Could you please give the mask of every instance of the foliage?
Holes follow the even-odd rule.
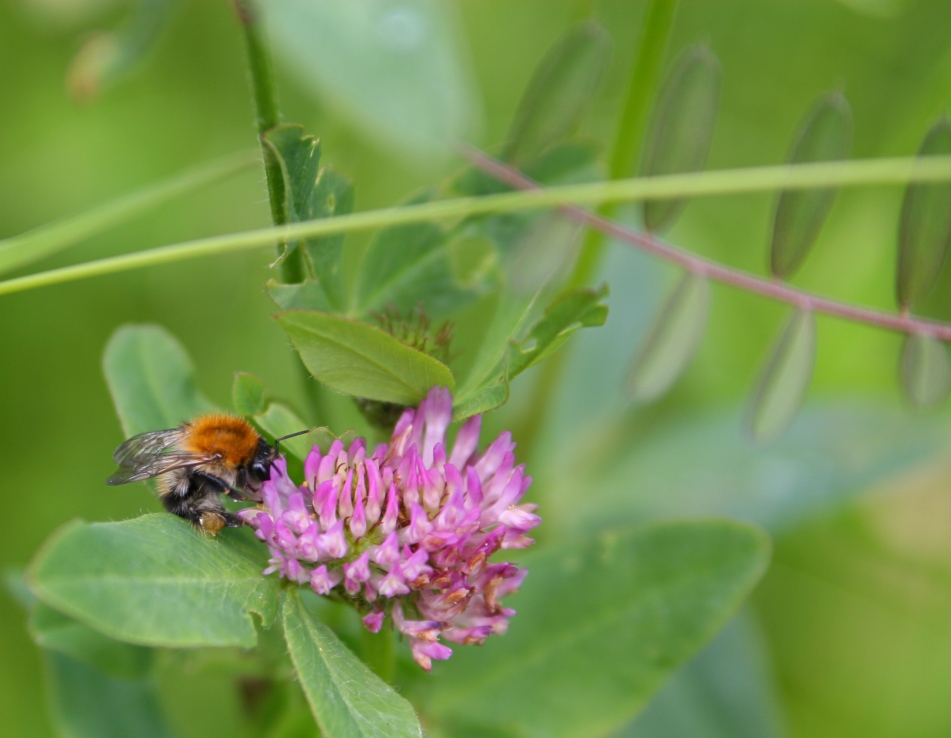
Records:
[[[702,172],[708,160],[723,163],[715,135],[721,107],[737,105],[720,41],[683,46],[674,1],[648,2],[636,54],[627,69],[628,32],[597,19],[609,12],[588,2],[541,53],[503,135],[489,114],[499,158],[457,143],[479,131],[481,113],[455,17],[447,5],[428,0],[346,6],[323,0],[236,0],[234,16],[245,34],[273,227],[241,232],[237,212],[230,233],[19,276],[0,282],[0,294],[199,256],[277,247],[265,289],[274,304],[268,349],[251,340],[220,355],[231,384],[231,411],[248,419],[268,441],[311,428],[280,443],[294,478],[340,475],[367,438],[366,454],[437,386],[452,392],[450,440],[462,448],[482,424],[510,426],[534,483],[525,504],[504,508],[510,516],[541,516],[537,546],[511,558],[530,573],[508,612],[492,599],[510,573],[477,586],[499,637],[486,640],[478,622],[430,676],[421,674],[393,632],[410,633],[414,652],[449,625],[396,609],[369,572],[354,590],[317,585],[267,548],[247,529],[225,529],[212,538],[165,512],[112,522],[69,521],[52,534],[9,585],[28,612],[28,631],[43,655],[54,729],[63,736],[200,734],[201,704],[183,727],[163,692],[162,669],[181,677],[214,663],[217,683],[242,687],[237,732],[264,737],[416,735],[633,736],[783,734],[754,614],[739,610],[768,570],[771,540],[853,503],[865,490],[932,461],[945,449],[946,423],[904,414],[878,401],[807,400],[819,360],[834,348],[817,316],[825,314],[902,334],[897,371],[907,398],[917,409],[939,405],[951,391],[950,324],[926,316],[938,294],[950,239],[951,129],[945,116],[932,125],[914,158],[847,161],[869,126],[840,90],[820,95],[798,126],[783,166]],[[209,364],[216,321],[192,312],[171,331],[152,323],[122,324],[107,341],[101,364],[124,436],[173,427],[222,406],[222,391],[202,393],[186,343]],[[842,186],[902,183],[905,195],[897,221],[897,313],[862,307],[824,296],[837,283],[816,279],[816,265],[849,200]],[[17,270],[259,161],[248,153],[214,162],[94,209],[0,241],[0,272]],[[126,80],[171,32],[174,2],[142,1],[113,34],[92,36],[69,68],[70,91],[89,100]],[[731,266],[733,251],[698,256],[658,237],[659,232],[703,247],[699,196],[775,191],[765,277]],[[324,116],[318,126],[283,121],[277,103],[270,51],[322,106],[407,163],[401,204],[356,212],[355,180],[371,204],[381,200],[375,182]],[[757,310],[722,314],[711,284],[723,283],[790,308],[741,414],[735,381],[686,376],[694,360],[715,351],[751,357],[762,349]],[[403,513],[404,538],[433,523],[422,506],[431,476],[399,466],[396,486],[423,500]],[[660,272],[645,259],[620,266],[605,237],[675,265],[677,283],[661,301]],[[704,414],[692,409],[705,381],[729,384],[729,408]],[[452,449],[432,446],[447,430],[427,428],[419,452],[440,471]],[[304,384],[273,376],[264,355],[289,356]],[[370,535],[338,565],[348,572],[384,544]],[[447,581],[437,597],[475,597],[476,584]],[[857,278],[862,268],[840,259],[835,281]],[[332,462],[323,472],[306,464],[314,445]],[[338,534],[355,547],[368,531],[342,527]],[[455,174],[444,167],[450,150],[467,159]],[[466,494],[483,494],[473,460]],[[498,546],[520,549],[533,542],[514,534]],[[420,540],[398,540],[405,560]],[[253,320],[236,310],[228,318],[241,327]],[[205,284],[175,290],[182,301]],[[799,272],[814,292],[788,282]],[[496,463],[511,471],[512,451]],[[740,414],[753,446],[738,432]],[[373,230],[365,244],[350,234]]]

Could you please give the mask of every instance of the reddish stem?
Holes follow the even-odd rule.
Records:
[[[951,324],[913,317],[905,311],[900,314],[876,310],[834,300],[780,282],[767,279],[697,256],[667,243],[652,235],[636,231],[578,206],[566,204],[557,208],[566,216],[588,227],[675,264],[694,274],[792,305],[801,310],[809,310],[881,328],[908,334],[920,334],[947,342],[951,341]],[[472,147],[461,145],[458,150],[477,169],[516,189],[523,190],[540,189],[541,185],[513,168]]]

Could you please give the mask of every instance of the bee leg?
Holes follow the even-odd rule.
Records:
[[[168,512],[187,520],[197,527],[201,529],[201,512],[196,509],[194,505],[191,497],[169,494],[161,497],[162,504]]]
[[[213,492],[207,492],[203,495],[197,495],[192,504],[192,508],[197,518],[197,526],[204,532],[214,536],[224,527],[241,527],[245,523],[240,517],[227,511],[221,503],[217,491]]]
[[[246,501],[250,499],[243,491],[231,486],[219,477],[203,472],[194,472],[193,476],[203,481],[205,485],[214,488],[216,492],[219,492],[227,495],[236,501]]]

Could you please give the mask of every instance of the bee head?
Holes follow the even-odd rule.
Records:
[[[248,467],[248,473],[249,481],[256,487],[269,478],[271,465],[278,454],[277,446],[271,447],[262,437],[259,441],[254,457]]]
[[[280,442],[289,438],[309,432],[309,430],[299,431],[276,439],[273,448],[262,437],[259,441],[257,449],[248,469],[248,476],[252,486],[257,487],[269,477],[271,465],[278,455]]]

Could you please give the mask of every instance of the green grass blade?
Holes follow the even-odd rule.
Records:
[[[951,155],[924,158],[904,157],[842,162],[828,162],[722,170],[560,186],[477,197],[451,199],[410,206],[387,208],[278,227],[260,229],[194,240],[48,271],[0,282],[0,295],[92,277],[189,259],[268,247],[282,239],[322,236],[426,221],[459,219],[473,215],[551,208],[564,203],[587,204],[669,198],[692,197],[838,186],[863,186],[951,180]]]
[[[167,201],[195,190],[260,163],[258,152],[245,151],[193,167],[147,187],[76,215],[65,218],[0,241],[0,273],[9,272],[64,250],[75,244],[160,205]]]

